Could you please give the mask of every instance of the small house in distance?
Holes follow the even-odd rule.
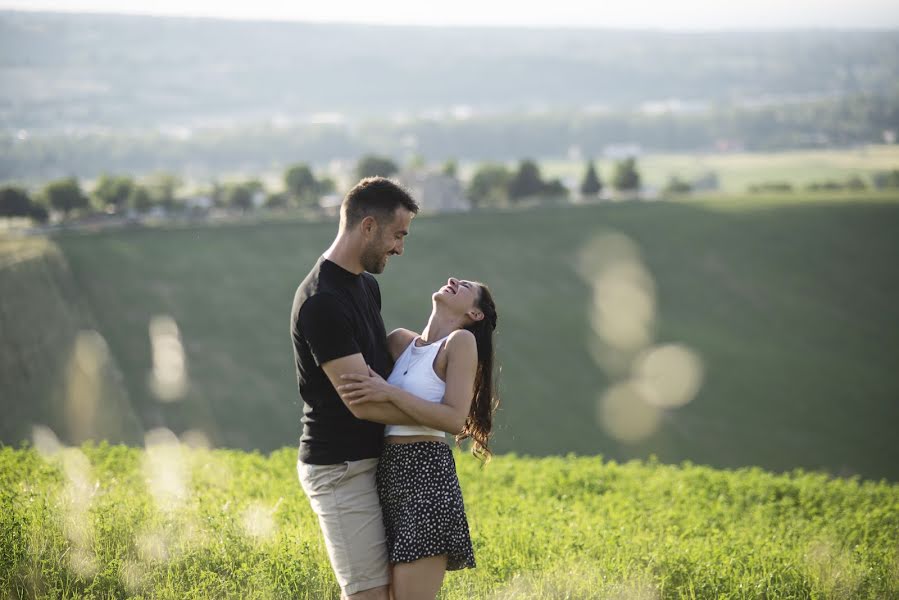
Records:
[[[470,211],[472,202],[465,196],[461,182],[455,177],[443,174],[421,170],[407,170],[400,173],[397,178],[400,182],[420,205],[422,212],[430,213],[459,212]]]

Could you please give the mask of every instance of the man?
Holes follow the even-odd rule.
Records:
[[[382,273],[391,256],[401,255],[410,224],[419,207],[406,191],[385,178],[375,177],[361,180],[343,200],[337,237],[297,289],[291,313],[291,330],[299,391],[304,401],[303,428],[299,451],[298,468],[299,479],[322,528],[330,561],[344,597],[356,600],[387,600],[389,579],[385,537],[374,477],[383,440],[384,424],[415,424],[408,416],[390,403],[372,402],[348,406],[335,391],[345,373],[369,374],[369,367],[386,379],[392,366],[386,343],[386,331],[380,314],[381,302],[379,286],[371,273]]]

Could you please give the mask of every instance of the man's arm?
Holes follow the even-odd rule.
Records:
[[[370,402],[355,404],[350,404],[341,394],[341,399],[353,415],[357,418],[384,424],[395,425],[415,425],[419,424],[409,415],[390,402]],[[368,376],[369,370],[361,353],[350,355],[332,360],[321,365],[322,369],[328,377],[335,389],[346,381],[341,376],[348,374],[363,374]]]
[[[419,424],[455,435],[461,432],[467,419],[472,401],[477,364],[477,350],[474,335],[464,329],[452,334],[447,341],[447,357],[446,388],[442,402],[429,402],[395,386],[391,386],[370,370],[366,376],[353,372],[342,376],[343,383],[337,389],[350,411],[366,405],[391,405],[402,411]]]

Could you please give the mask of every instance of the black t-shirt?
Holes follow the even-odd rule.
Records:
[[[358,419],[346,407],[322,369],[321,364],[360,352],[368,365],[383,377],[387,377],[392,366],[386,340],[386,331],[380,312],[381,301],[379,287],[374,277],[368,273],[356,275],[322,257],[296,290],[291,315],[291,330],[299,392],[304,402],[303,427],[299,455],[300,461],[310,464],[331,464],[379,456],[383,440],[384,425]]]

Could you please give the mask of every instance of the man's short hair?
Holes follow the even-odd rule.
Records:
[[[342,220],[347,228],[355,226],[367,216],[374,216],[380,224],[389,221],[393,216],[397,208],[401,206],[416,215],[419,210],[419,206],[409,193],[396,183],[384,177],[369,177],[361,180],[349,191],[342,202],[341,211]]]

